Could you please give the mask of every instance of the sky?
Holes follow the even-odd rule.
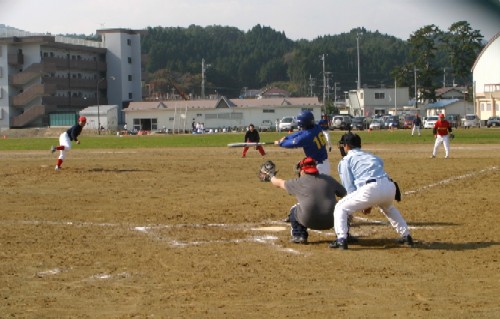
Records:
[[[0,0],[0,24],[35,33],[68,34],[95,34],[98,29],[122,28],[140,30],[149,27],[187,27],[191,25],[206,26],[215,25],[235,27],[245,32],[258,24],[283,32],[289,39],[296,40],[303,39],[312,40],[320,36],[342,34],[361,26],[370,31],[391,35],[406,40],[416,31],[426,25],[433,24],[446,31],[455,21],[467,21],[474,30],[479,30],[487,41],[500,31],[500,0],[139,0]]]

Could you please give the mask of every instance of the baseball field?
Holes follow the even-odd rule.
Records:
[[[330,250],[327,244],[335,238],[334,231],[311,231],[308,245],[289,244],[289,225],[282,221],[295,199],[282,190],[257,180],[257,171],[264,159],[252,148],[245,158],[241,158],[241,148],[227,148],[227,143],[243,141],[243,133],[207,136],[81,136],[82,145],[74,145],[60,171],[53,171],[57,155],[49,152],[50,145],[57,144],[57,136],[29,137],[4,136],[0,143],[0,318],[451,318],[500,318],[500,272],[500,130],[488,129],[457,130],[449,158],[444,160],[444,149],[440,148],[437,158],[430,159],[434,140],[430,130],[424,130],[422,137],[411,137],[409,130],[393,132],[361,132],[363,148],[383,157],[388,174],[401,186],[403,201],[396,204],[411,227],[416,244],[414,248],[399,247],[397,236],[382,214],[374,209],[370,215],[356,214],[351,232],[361,239],[346,251]],[[294,164],[303,157],[303,150],[288,150],[266,145],[266,158],[276,162],[280,178],[294,178]],[[333,176],[338,179],[336,169],[340,156],[335,148],[330,154]],[[261,133],[261,140],[271,141],[279,138],[280,133]],[[342,133],[336,131],[329,133],[336,142]]]

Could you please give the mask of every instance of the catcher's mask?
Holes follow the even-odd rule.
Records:
[[[341,155],[343,157],[347,154],[345,151],[345,145],[348,145],[351,149],[354,148],[361,148],[361,140],[360,136],[351,132],[344,134],[341,138],[338,143],[338,147]]]
[[[300,177],[300,172],[303,170],[305,173],[310,174],[318,174],[319,172],[317,168],[317,164],[315,160],[311,157],[307,157],[300,161],[296,164],[296,168],[295,170],[298,176]]]

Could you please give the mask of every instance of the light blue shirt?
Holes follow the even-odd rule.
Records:
[[[348,193],[352,193],[359,188],[365,185],[368,180],[373,179],[388,178],[388,174],[384,171],[384,163],[380,158],[370,153],[363,151],[358,148],[350,150],[344,158],[339,162],[338,169],[341,181]]]

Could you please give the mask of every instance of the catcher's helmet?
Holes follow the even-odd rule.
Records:
[[[297,122],[298,126],[304,128],[308,128],[314,126],[314,116],[312,112],[307,110],[306,111],[302,111],[297,117]]]
[[[354,133],[350,132],[345,134],[341,137],[341,138],[339,142],[339,146],[349,145],[350,148],[361,148],[361,140],[360,136]]]
[[[307,157],[297,163],[296,166],[296,171],[299,176],[300,176],[300,172],[302,169],[305,173],[310,174],[318,174],[319,172],[317,168],[317,164],[315,160],[311,157]]]

